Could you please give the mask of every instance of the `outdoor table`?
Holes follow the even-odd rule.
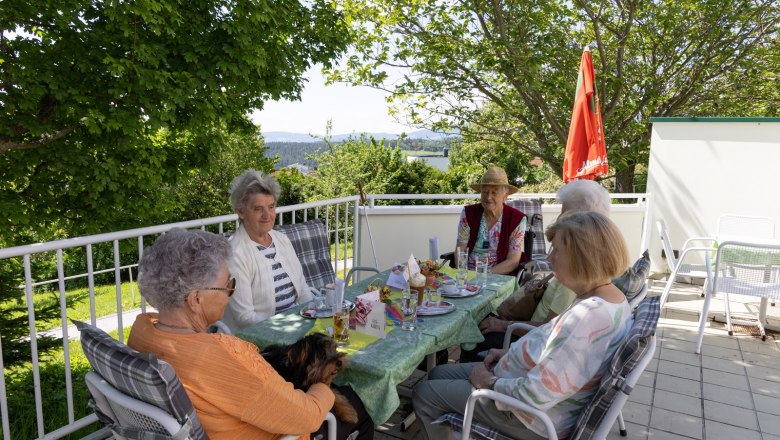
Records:
[[[510,276],[489,274],[486,287],[478,295],[466,298],[446,298],[456,306],[454,311],[444,315],[418,317],[421,327],[412,331],[405,331],[396,325],[385,337],[349,355],[349,364],[337,377],[335,382],[340,385],[350,385],[361,399],[374,422],[380,424],[386,422],[401,403],[395,387],[409,377],[426,355],[456,344],[475,344],[484,340],[477,324],[515,290],[516,280]],[[314,326],[315,320],[302,317],[299,313],[303,304],[247,327],[235,334],[239,337],[262,347],[272,344],[291,344],[303,337]],[[354,301],[355,296],[362,294],[371,281],[379,278],[384,282],[388,277],[390,269],[345,289],[345,298]]]

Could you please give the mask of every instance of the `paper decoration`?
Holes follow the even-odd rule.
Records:
[[[385,284],[389,287],[397,289],[402,290],[406,288],[408,284],[408,274],[406,270],[406,266],[398,264],[394,265],[388,278]]]
[[[386,337],[386,321],[385,310],[386,304],[380,301],[380,292],[375,290],[361,295],[357,296],[355,302],[356,306],[355,311],[355,330],[359,332],[380,338]]]

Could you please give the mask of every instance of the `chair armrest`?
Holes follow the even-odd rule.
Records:
[[[328,412],[325,418],[327,425],[328,440],[336,440],[337,430],[336,419],[332,412]],[[285,435],[280,438],[280,440],[298,440],[300,437],[296,435]]]
[[[699,242],[704,242],[709,244],[710,245],[715,245],[713,244],[717,241],[715,238],[711,237],[691,237],[685,241],[683,246],[682,248],[683,250],[687,249],[690,243],[698,241]]]
[[[511,341],[511,337],[515,329],[524,329],[530,331],[536,328],[536,327],[527,323],[523,322],[516,322],[509,325],[506,330],[504,338],[503,347],[505,349],[509,347]]]
[[[380,272],[377,268],[373,267],[363,266],[355,266],[351,268],[350,269],[345,278],[345,285],[349,285],[354,272],[361,271],[365,271],[377,273],[381,273]]]
[[[557,433],[551,420],[546,413],[530,406],[512,397],[492,390],[483,389],[479,389],[472,392],[468,399],[464,414],[463,431],[464,439],[469,440],[475,403],[481,398],[487,398],[507,405],[532,415],[540,419],[544,424],[547,430],[547,437],[551,440],[558,440]]]

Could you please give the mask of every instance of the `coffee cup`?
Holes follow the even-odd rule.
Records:
[[[453,282],[448,282],[441,285],[441,290],[445,293],[450,294],[454,294],[458,293],[459,290],[457,285]]]

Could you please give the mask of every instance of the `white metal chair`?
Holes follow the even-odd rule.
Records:
[[[627,435],[626,427],[622,417],[621,410],[646,367],[652,360],[656,344],[655,332],[660,314],[660,297],[652,297],[644,300],[639,304],[634,313],[634,322],[626,337],[611,359],[610,367],[603,377],[599,387],[589,403],[582,411],[568,440],[605,439],[617,419],[622,437]],[[552,422],[545,413],[509,396],[490,390],[481,389],[473,391],[468,400],[462,419],[462,439],[468,440],[474,432],[481,438],[496,439],[504,439],[509,437],[489,427],[472,423],[475,403],[481,398],[489,398],[538,417],[545,425],[548,439],[558,440],[557,432]],[[511,333],[516,328],[523,328],[528,324],[518,323],[508,327],[505,339],[505,347],[508,347]],[[450,413],[442,417],[450,423],[457,425],[459,415]]]
[[[698,278],[711,279],[711,255],[714,250],[715,239],[711,237],[694,237],[686,240],[680,252],[679,258],[675,258],[674,249],[669,238],[668,231],[663,219],[659,219],[656,224],[661,239],[664,252],[666,256],[668,268],[671,272],[661,297],[661,308],[665,304],[674,282],[678,276],[688,276],[694,278]],[[694,264],[686,263],[686,257],[694,253],[703,253],[705,262],[704,264]],[[697,242],[704,243],[703,245],[693,246]],[[706,290],[705,286],[702,296]]]
[[[724,214],[719,217],[715,236],[730,235],[753,238],[773,238],[775,227],[774,222],[770,217],[754,216],[748,216],[733,214]]]
[[[92,370],[85,377],[85,381],[96,406],[101,416],[106,416],[110,419],[111,429],[115,439],[124,440],[135,437],[141,432],[145,434],[150,433],[163,434],[171,436],[185,431],[181,431],[186,427],[165,411],[158,407],[129,396],[121,392]]]
[[[780,244],[763,244],[756,242],[724,241],[718,245],[715,263],[714,275],[705,299],[699,325],[699,331],[696,348],[696,353],[700,353],[703,337],[704,328],[712,296],[717,293],[724,293],[726,322],[728,334],[733,336],[732,322],[740,324],[756,325],[756,322],[732,320],[731,316],[729,295],[734,294],[761,297],[762,301],[757,322],[762,339],[766,339],[765,327],[766,299],[775,300],[780,299]]]

